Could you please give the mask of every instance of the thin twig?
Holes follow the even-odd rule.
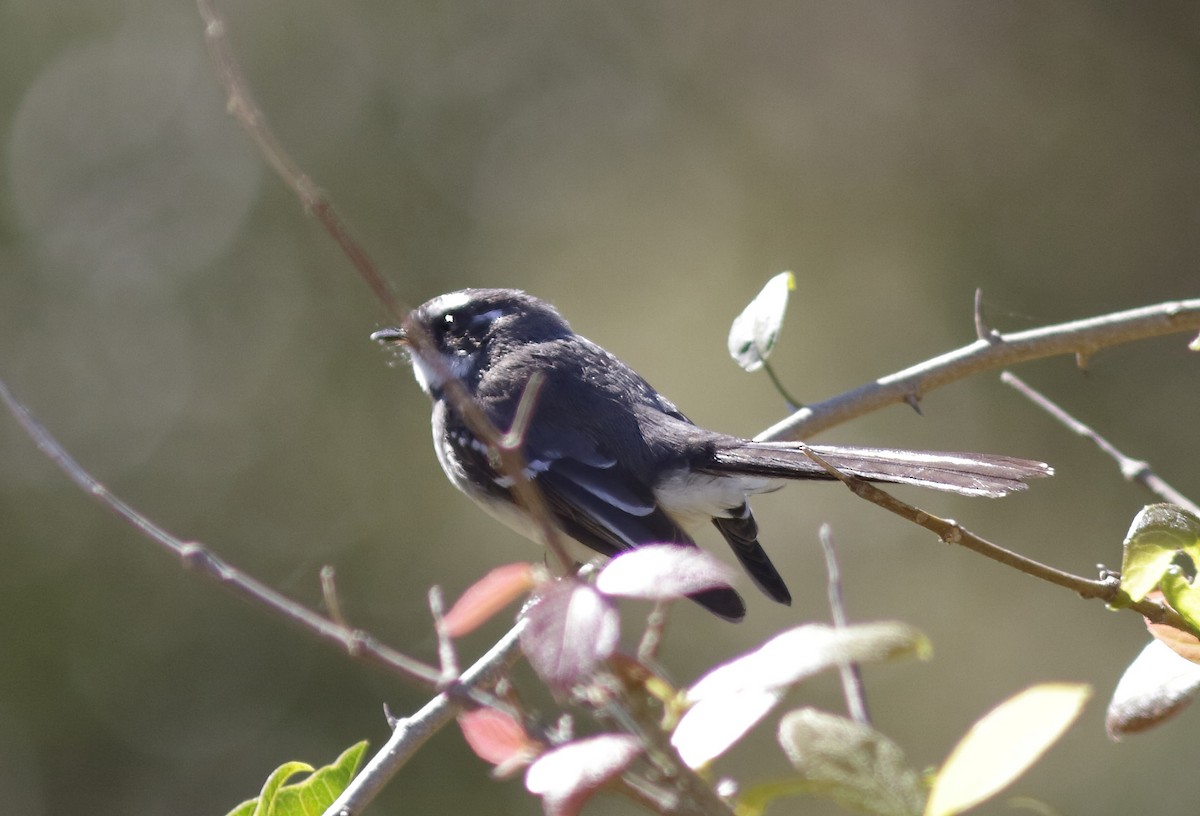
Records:
[[[983,292],[982,288],[977,288],[975,292],[974,305],[974,321],[977,339],[991,343],[1000,341],[1000,336],[998,332],[989,325],[985,317],[983,307]]]
[[[545,381],[545,374],[539,370],[530,375],[515,409],[511,427],[504,434],[497,434],[489,443],[498,460],[499,470],[513,479],[512,492],[518,503],[524,507],[539,530],[541,539],[562,573],[568,572],[575,565],[562,541],[557,527],[553,522],[543,495],[526,473],[523,450],[526,433],[534,412],[538,396]],[[468,399],[472,406],[476,405],[474,400]]]
[[[326,640],[341,646],[349,655],[389,668],[405,677],[417,680],[427,686],[436,687],[439,677],[437,670],[384,645],[363,630],[345,627],[334,619],[325,617],[292,600],[229,564],[198,542],[186,542],[170,533],[109,491],[107,487],[85,470],[10,392],[4,382],[0,379],[0,397],[39,449],[84,491],[125,520],[141,533],[198,573],[217,582],[234,594],[270,611]]]
[[[488,686],[509,670],[519,657],[519,637],[524,624],[523,619],[462,675],[454,687],[438,694],[411,717],[399,721],[387,743],[371,759],[331,806],[324,811],[324,816],[352,816],[361,812],[426,741],[451,721],[461,709],[460,695],[456,690]]]
[[[336,587],[336,571],[332,565],[323,565],[318,573],[324,602],[330,618],[337,624],[345,628],[350,628],[342,610]]]
[[[444,688],[460,675],[460,671],[456,653],[452,639],[448,634],[444,623],[445,605],[442,591],[440,586],[434,585],[428,591],[428,601],[438,642],[438,650],[442,681],[440,686]]]
[[[895,403],[907,401],[912,404],[930,391],[973,374],[1022,362],[1056,355],[1073,354],[1083,361],[1102,348],[1163,335],[1200,329],[1200,298],[1163,303],[1111,314],[1010,334],[1002,334],[992,330],[988,337],[819,403],[810,404],[758,435],[758,441],[806,438],[829,428]]]
[[[637,649],[637,656],[639,661],[645,663],[655,660],[668,622],[671,605],[670,601],[660,600],[655,602],[647,618],[647,622]]]
[[[831,526],[823,522],[819,529],[819,538],[826,563],[828,578],[828,594],[833,622],[836,628],[844,628],[848,623],[844,605],[839,566],[833,542]],[[854,721],[864,725],[870,725],[871,721],[860,666],[856,663],[839,663],[839,670],[848,712]]]
[[[1012,387],[1072,432],[1091,441],[1102,451],[1115,461],[1123,477],[1127,480],[1137,482],[1162,499],[1187,509],[1195,515],[1200,515],[1200,507],[1154,473],[1148,462],[1127,456],[1092,428],[1076,418],[1013,373],[1004,370],[1001,374],[1001,381]]]
[[[399,320],[410,310],[403,305],[363,248],[353,237],[325,194],[289,155],[268,125],[264,116],[250,92],[230,43],[226,21],[213,0],[196,0],[200,15],[205,25],[205,38],[211,57],[227,94],[227,108],[251,137],[262,156],[297,197],[305,211],[314,215],[338,245],[380,302]]]
[[[786,388],[772,366],[760,355],[760,361],[762,369],[766,372],[773,385],[777,391],[784,399],[789,410],[794,412],[805,406],[802,402],[794,398]]]
[[[452,406],[473,433],[498,454],[501,471],[513,480],[512,492],[516,501],[526,509],[542,536],[544,544],[566,568],[570,565],[542,497],[525,474],[523,456],[520,450],[505,447],[504,436],[487,417],[459,380],[450,372],[427,334],[417,322],[406,319],[412,310],[400,300],[361,245],[353,237],[326,194],[301,169],[272,131],[251,93],[229,41],[228,27],[217,0],[196,0],[200,15],[205,25],[205,37],[211,57],[227,94],[229,111],[243,127],[270,166],[296,196],[305,211],[312,214],[341,249],[383,307],[404,326],[408,340],[426,363],[434,368],[445,385],[445,392]]]

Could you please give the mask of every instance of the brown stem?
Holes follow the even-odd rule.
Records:
[[[1044,581],[1070,590],[1085,598],[1101,600],[1113,607],[1129,607],[1154,622],[1163,624],[1200,636],[1186,621],[1170,608],[1148,599],[1133,603],[1121,589],[1117,577],[1089,579],[1047,565],[982,538],[951,519],[944,519],[900,500],[884,490],[860,478],[843,473],[806,447],[806,454],[823,467],[857,495],[936,534],[944,542],[964,547],[997,562]]]

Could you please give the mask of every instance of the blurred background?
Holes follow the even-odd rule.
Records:
[[[764,376],[743,374],[725,354],[727,325],[770,275],[793,268],[799,283],[774,363],[797,396],[814,402],[972,341],[975,288],[996,328],[1017,330],[1200,294],[1200,8],[1194,3],[1020,3],[422,2],[263,0],[228,8],[232,44],[278,137],[323,188],[409,305],[463,285],[519,286],[556,303],[577,329],[624,357],[700,423],[750,436],[786,411]],[[536,554],[452,491],[431,453],[426,397],[367,337],[388,319],[330,241],[265,166],[225,111],[194,6],[185,0],[79,0],[69,5],[11,0],[0,7],[0,375],[90,471],[146,514],[303,602],[319,606],[318,568],[333,564],[348,618],[413,656],[434,660],[424,592],[440,583],[452,597],[490,567]],[[400,715],[417,709],[427,693],[352,660],[190,574],[70,485],[5,416],[0,418],[0,787],[11,813],[220,814],[254,793],[284,760],[329,761],[356,739],[385,740],[384,702]],[[866,684],[878,725],[902,744],[917,767],[937,764],[975,717],[1037,680],[1089,681],[1097,695],[1074,730],[1014,790],[1068,812],[1194,813],[1194,715],[1117,745],[1103,735],[1103,701],[1147,637],[1140,622],[952,548],[831,486],[799,486],[756,501],[765,541],[797,599],[788,610],[747,591],[751,615],[741,627],[680,607],[662,658],[680,684],[784,627],[828,616],[817,525],[833,524],[852,619],[905,619],[933,638],[933,662],[869,668]],[[1047,459],[1059,475],[1017,497],[995,502],[901,492],[1025,554],[1082,574],[1120,562],[1120,540],[1146,497],[1101,456],[986,374],[927,396],[923,416],[899,406],[822,435],[821,441],[992,451]],[[1179,335],[1099,353],[1083,374],[1068,357],[1023,365],[1018,372],[1195,498],[1198,360]],[[518,781],[494,782],[451,729],[423,749],[371,812],[540,812]],[[768,723],[717,767],[749,784],[787,772]],[[841,710],[832,679],[796,691],[790,702]],[[464,660],[479,654],[505,627],[503,620],[463,645]],[[604,799],[589,814],[633,813],[625,801]]]

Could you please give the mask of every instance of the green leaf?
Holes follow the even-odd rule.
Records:
[[[786,312],[789,292],[795,288],[795,277],[791,271],[781,273],[771,278],[759,293],[733,321],[728,340],[728,349],[735,362],[746,371],[751,372],[760,369],[773,350],[778,338]]]
[[[809,794],[820,795],[823,786],[807,780],[793,778],[777,780],[755,784],[740,795],[734,809],[735,816],[761,816],[770,804],[785,797]]]
[[[786,714],[779,724],[778,739],[790,761],[810,788],[846,807],[886,816],[915,816],[923,811],[925,794],[920,775],[909,766],[900,747],[888,737],[870,727],[840,716],[810,708],[801,708]]]
[[[1200,588],[1192,584],[1176,567],[1166,573],[1160,582],[1160,586],[1167,601],[1192,627],[1200,629]]]
[[[1200,563],[1200,520],[1179,506],[1164,503],[1145,506],[1135,517],[1124,542],[1121,587],[1133,602],[1139,601],[1158,585],[1180,551],[1187,553],[1195,563]]]
[[[1092,691],[1086,684],[1038,684],[1003,702],[975,724],[953,750],[936,776],[925,811],[925,816],[952,816],[965,811],[994,795],[1007,786],[1034,764],[1077,718]]]
[[[320,816],[350,783],[367,747],[367,741],[362,741],[345,750],[335,762],[314,771],[311,765],[296,761],[286,763],[278,768],[268,777],[258,797],[246,801],[230,812],[227,816]],[[294,775],[312,771],[306,779],[293,784],[284,784]]]

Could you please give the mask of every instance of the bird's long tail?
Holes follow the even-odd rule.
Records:
[[[1026,480],[1052,475],[1054,469],[1043,462],[1001,455],[825,445],[813,445],[807,447],[830,464],[845,473],[873,481],[909,484],[971,496],[998,497],[1026,488]],[[804,446],[797,443],[740,441],[727,447],[719,448],[705,470],[715,473],[735,473],[775,479],[830,479],[834,477],[804,452]]]

